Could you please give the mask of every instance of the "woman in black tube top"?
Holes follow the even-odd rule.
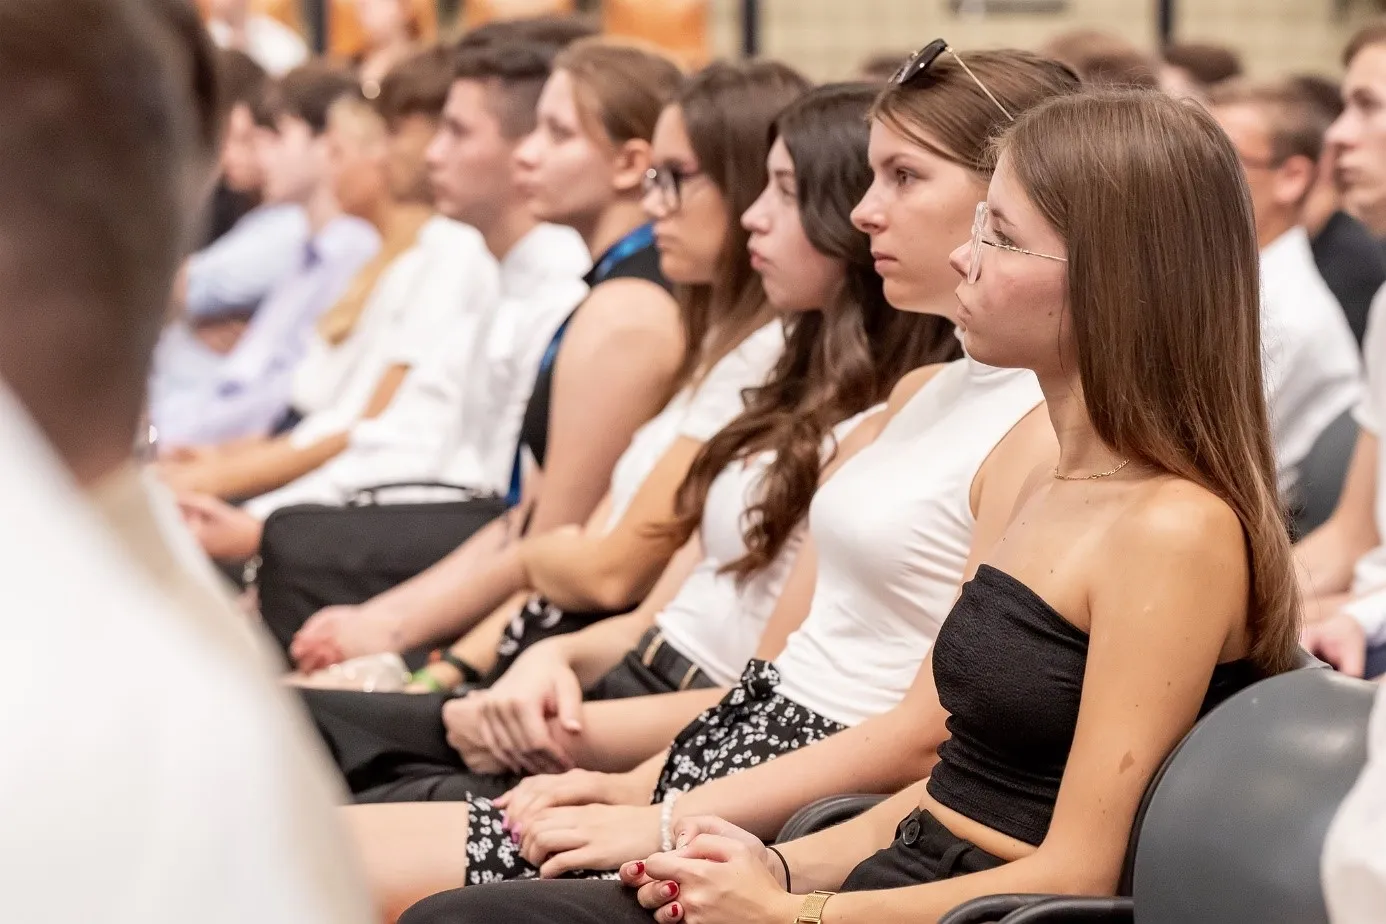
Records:
[[[1155,94],[1111,92],[1053,99],[1022,116],[1001,139],[997,169],[971,239],[953,253],[965,348],[978,362],[1035,371],[1061,448],[1058,468],[1034,472],[1004,536],[960,596],[934,644],[934,681],[950,734],[931,777],[851,822],[770,851],[752,836],[716,818],[689,818],[671,826],[671,850],[622,868],[624,883],[553,881],[485,886],[434,897],[405,914],[404,924],[504,921],[729,924],[806,921],[842,924],[933,921],[971,898],[998,893],[1113,893],[1138,803],[1158,766],[1201,714],[1255,679],[1289,669],[1297,647],[1299,604],[1277,492],[1261,378],[1257,249],[1249,203],[1236,153],[1206,113]]]

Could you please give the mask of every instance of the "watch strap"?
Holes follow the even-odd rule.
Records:
[[[795,920],[794,924],[822,924],[822,914],[827,901],[837,893],[822,891],[814,891],[805,897],[798,915]]]

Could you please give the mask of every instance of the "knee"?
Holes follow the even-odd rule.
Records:
[[[408,909],[398,920],[398,924],[491,924],[498,921],[508,920],[507,914],[514,911],[513,902],[509,908],[505,908],[504,890],[490,887],[476,887],[459,889],[434,895],[419,902]]]

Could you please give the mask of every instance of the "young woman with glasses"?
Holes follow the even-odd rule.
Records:
[[[482,922],[503,906],[509,921],[644,922],[707,924],[934,921],[970,898],[1003,893],[1111,894],[1117,886],[1134,816],[1152,775],[1201,714],[1259,677],[1291,668],[1297,647],[1299,608],[1290,550],[1279,506],[1261,373],[1257,247],[1247,191],[1236,152],[1208,113],[1155,93],[1111,92],[1055,99],[1023,115],[1001,140],[999,160],[972,238],[952,255],[965,348],[979,359],[1036,373],[1059,441],[1059,463],[1033,469],[1008,525],[952,609],[933,650],[934,710],[947,714],[947,738],[927,778],[851,822],[770,850],[749,832],[708,816],[675,824],[672,850],[622,868],[626,891],[608,883],[509,884],[459,893],[405,916],[405,922]]]
[[[907,692],[962,581],[1000,533],[1028,472],[1053,454],[1053,436],[1033,374],[963,361],[916,370],[896,387],[876,441],[846,460],[814,497],[808,537],[761,645],[774,661],[752,660],[729,695],[680,731],[670,748],[627,773],[567,775],[526,781],[507,798],[504,817],[490,803],[432,809],[450,814],[454,831],[471,825],[473,844],[488,844],[467,866],[431,865],[428,881],[481,882],[583,869],[607,869],[658,850],[684,812],[682,801],[788,814],[817,796],[858,788],[857,781],[874,773],[885,778],[878,787],[900,787],[920,777],[919,767],[863,768],[862,752],[882,743],[852,730],[895,705]],[[871,237],[875,267],[882,270],[881,243],[908,241],[903,273],[883,273],[887,296],[897,308],[954,321],[955,309],[947,254],[965,234],[985,187],[987,139],[1006,117],[974,81],[950,61],[925,78],[893,91],[875,105],[869,162],[874,179],[861,204],[846,199],[836,206]],[[1029,54],[984,54],[973,68],[996,79],[993,92],[1013,113],[1077,86],[1076,78],[1060,66]],[[742,785],[738,773],[820,753],[824,758],[771,792]],[[884,119],[925,139],[929,145],[880,150],[879,129]],[[652,705],[669,718],[694,704],[673,694]],[[593,704],[583,715],[583,737],[597,738],[597,710],[626,704]],[[493,861],[502,824],[519,849],[498,851],[510,864]],[[402,814],[393,842],[407,842],[411,826]],[[363,831],[367,851],[381,832]]]

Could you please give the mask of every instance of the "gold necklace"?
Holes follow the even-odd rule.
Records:
[[[1073,476],[1060,474],[1057,467],[1053,470],[1053,477],[1058,480],[1063,481],[1086,481],[1097,480],[1115,475],[1126,467],[1131,462],[1130,457],[1121,462],[1114,468],[1109,471],[1085,475],[1081,475]]]

